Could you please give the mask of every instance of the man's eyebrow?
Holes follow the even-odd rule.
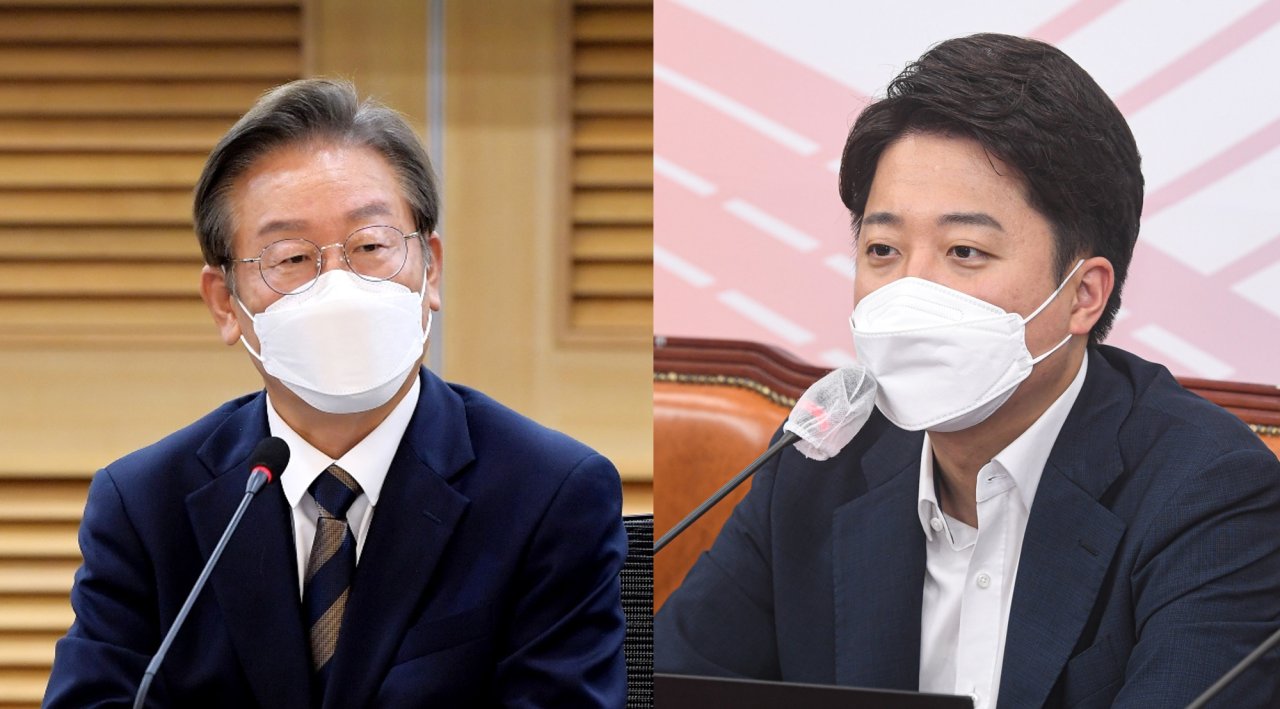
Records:
[[[902,221],[901,217],[888,212],[875,212],[870,214],[865,215],[861,221],[862,226],[876,225],[891,226],[896,226],[901,225]]]
[[[374,217],[383,217],[392,215],[392,211],[390,206],[386,201],[377,200],[369,203],[356,209],[349,211],[346,215],[350,221],[358,221]]]
[[[259,235],[264,235],[276,232],[290,232],[305,231],[309,223],[304,220],[274,220],[263,225],[258,232]]]
[[[1003,232],[1004,230],[1002,226],[996,219],[985,213],[977,212],[969,212],[965,213],[950,213],[939,217],[938,222],[939,226],[954,225],[964,225],[988,227]]]

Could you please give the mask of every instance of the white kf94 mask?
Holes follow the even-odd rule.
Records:
[[[850,322],[858,360],[865,365],[878,384],[877,406],[890,422],[903,429],[948,432],[962,430],[981,423],[1005,403],[1036,364],[1070,341],[1070,333],[1049,350],[1033,358],[1025,343],[1025,325],[1053,301],[1084,262],[1080,260],[1050,296],[1025,319],[982,300],[928,280],[908,276],[892,282],[865,296],[855,307]]]
[[[345,270],[335,269],[323,273],[307,291],[283,296],[255,317],[236,297],[236,301],[250,318],[262,352],[255,352],[242,335],[240,339],[250,354],[259,360],[267,373],[275,377],[312,407],[328,413],[341,414],[368,411],[388,402],[400,388],[410,371],[418,367],[431,324],[430,309],[425,329],[422,325],[422,305],[426,289],[425,271],[421,294],[393,281],[369,282]]]

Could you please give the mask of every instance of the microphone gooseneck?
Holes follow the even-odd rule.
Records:
[[[835,455],[847,445],[868,420],[875,405],[876,383],[863,366],[855,365],[834,370],[813,384],[800,398],[790,414],[779,439],[746,468],[729,481],[660,538],[653,546],[656,554],[784,448],[792,444],[807,457],[818,460],[825,460]]]
[[[1259,646],[1186,707],[1189,709],[1200,709],[1204,706],[1249,667],[1273,648],[1280,644],[1280,630],[1277,630]]]
[[[184,623],[196,599],[202,590],[245,512],[249,504],[263,487],[277,478],[287,465],[290,455],[287,444],[281,438],[269,437],[258,443],[250,458],[250,474],[247,481],[245,493],[232,517],[156,653],[148,664],[139,686],[133,705],[134,709],[142,709],[154,678],[178,632]]]
[[[787,430],[773,445],[742,471],[724,485],[660,538],[654,545],[654,553],[660,551],[676,537],[713,507],[722,499],[752,475],[769,460],[785,447],[799,440],[799,436]]]

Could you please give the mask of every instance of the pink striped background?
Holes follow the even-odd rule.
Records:
[[[1053,0],[1041,3],[987,2],[976,13],[969,4],[923,0],[902,8],[879,3],[775,2],[768,0],[658,0],[655,9],[655,332],[659,334],[746,338],[777,344],[812,362],[838,365],[855,356],[846,323],[852,304],[851,245],[848,217],[836,193],[836,167],[845,135],[858,112],[908,62],[936,41],[980,30],[1034,36],[1059,45],[1090,71],[1128,116],[1143,154],[1148,188],[1143,226],[1118,323],[1108,342],[1168,365],[1177,374],[1280,384],[1280,87],[1272,69],[1280,65],[1280,0],[1225,0],[1215,3],[1165,3],[1154,0]]]

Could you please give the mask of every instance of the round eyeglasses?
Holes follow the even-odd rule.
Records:
[[[275,292],[286,295],[305,291],[313,285],[322,271],[324,250],[337,247],[341,249],[343,261],[356,276],[372,282],[389,280],[400,273],[407,261],[408,240],[420,237],[421,232],[405,233],[394,227],[383,225],[373,225],[356,230],[341,241],[321,247],[309,240],[301,238],[284,239],[268,244],[256,258],[232,259],[232,263],[257,263],[264,283]]]

